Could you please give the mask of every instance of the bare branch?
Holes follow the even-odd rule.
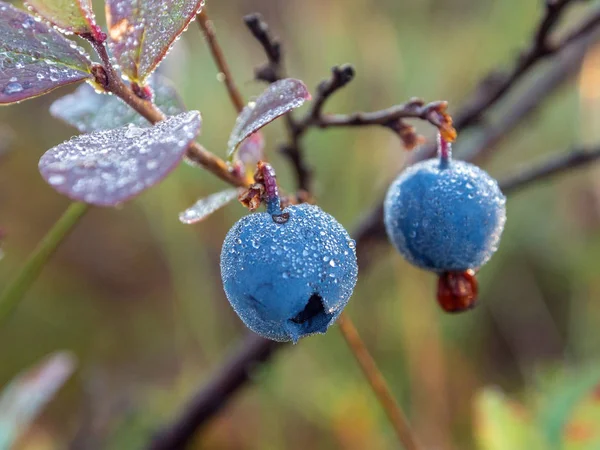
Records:
[[[322,81],[317,88],[317,93],[309,113],[307,115],[307,120],[318,122],[322,115],[322,110],[327,99],[334,93],[345,86],[354,78],[355,74],[354,68],[348,64],[340,66],[336,66],[332,68],[332,75],[330,79]]]
[[[223,399],[228,399],[241,387],[251,380],[253,372],[259,364],[269,359],[276,348],[283,347],[283,344],[264,339],[252,333],[243,342],[240,348],[231,356],[211,379],[207,385],[191,398],[178,417],[167,427],[156,435],[147,450],[173,450],[184,449],[199,428],[224,407],[226,403]]]
[[[550,35],[556,25],[569,5],[579,0],[547,0],[545,13],[534,34],[531,46],[523,51],[512,70],[507,73],[492,73],[487,76],[459,113],[454,116],[456,128],[460,130],[470,126],[480,120],[483,113],[498,102],[502,98],[536,65],[542,60],[563,50],[587,35],[597,26],[600,19],[600,10],[594,10],[588,18],[575,27],[571,34],[560,43],[554,45],[550,41]]]
[[[197,16],[198,23],[208,45],[214,60],[220,73],[223,75],[223,79],[231,100],[238,113],[241,112],[245,105],[243,98],[233,80],[233,77],[230,70],[221,48],[217,40],[214,25],[207,15],[206,8],[204,8]]]
[[[565,172],[583,167],[594,162],[600,158],[600,147],[596,147],[589,149],[577,149],[567,153],[557,155],[547,159],[506,179],[500,183],[501,190],[507,195],[514,193],[537,182],[544,181],[550,177],[563,174]]]
[[[262,66],[257,69],[255,75],[257,79],[270,83],[277,81],[283,78],[283,73],[281,45],[280,41],[272,36],[268,26],[260,14],[254,13],[244,17],[244,21],[247,26],[253,35],[262,46],[268,59],[268,63]]]

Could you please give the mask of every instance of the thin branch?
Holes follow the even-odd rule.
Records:
[[[460,152],[460,158],[473,162],[482,163],[487,156],[491,155],[499,142],[508,134],[524,122],[524,118],[531,116],[543,103],[543,99],[547,99],[551,93],[556,91],[562,85],[578,73],[586,53],[590,40],[586,38],[568,50],[558,55],[554,67],[541,77],[512,104],[506,109],[500,118],[493,123],[483,124],[480,136],[469,148]]]
[[[551,43],[550,35],[568,7],[579,0],[547,0],[544,14],[535,32],[530,46],[523,50],[512,70],[506,73],[500,73],[494,72],[487,76],[465,105],[459,114],[454,115],[456,128],[460,130],[470,126],[480,120],[483,113],[498,102],[502,98],[535,66],[542,60],[561,51],[591,31],[596,25],[597,18],[591,21],[587,20],[575,28],[571,35],[558,44]],[[591,17],[597,17],[596,13]]]
[[[544,181],[549,178],[571,170],[578,169],[589,164],[596,162],[600,157],[600,147],[596,147],[589,149],[577,149],[567,153],[556,155],[545,160],[510,177],[499,183],[501,189],[505,195],[513,194],[534,183]]]
[[[308,113],[305,120],[307,122],[319,122],[323,114],[323,108],[326,102],[334,93],[348,84],[355,77],[355,69],[349,64],[342,65],[333,67],[331,71],[332,73],[330,79],[322,81],[317,88],[316,96]]]
[[[221,48],[217,40],[214,25],[207,15],[206,8],[204,8],[197,16],[199,26],[202,31],[218,69],[222,76],[231,100],[238,113],[242,111],[245,105],[243,98],[234,82],[232,75]]]
[[[97,82],[106,90],[117,96],[150,122],[154,124],[165,119],[165,115],[150,101],[138,97],[123,81],[112,65],[106,49],[105,45],[89,36],[84,36],[89,40],[101,59],[103,66],[94,66],[93,71]],[[189,161],[199,165],[223,180],[235,186],[246,187],[250,184],[251,180],[239,176],[236,172],[232,171],[228,164],[223,160],[207,150],[198,143],[194,142],[186,150],[186,156]]]
[[[173,422],[171,426],[166,427],[154,437],[147,450],[177,450],[185,448],[199,428],[224,407],[223,398],[228,398],[242,386],[251,380],[255,368],[261,363],[269,359],[276,348],[284,345],[276,342],[264,339],[253,333],[243,341],[241,348],[237,349],[212,378],[205,388],[192,397],[187,406],[183,408],[182,413]],[[252,364],[247,363],[251,360]]]
[[[281,44],[279,40],[271,35],[268,25],[259,13],[254,13],[244,17],[244,22],[257,41],[261,44],[268,60],[266,64],[258,68],[255,72],[256,79],[264,81],[268,83],[272,83],[284,78],[284,70],[282,58]]]
[[[365,344],[362,340],[356,328],[346,314],[342,313],[337,322],[344,338],[351,350],[378,399],[393,426],[399,440],[406,450],[418,450],[421,448],[412,432],[409,422],[396,401],[389,387],[379,371],[374,360],[370,354]]]

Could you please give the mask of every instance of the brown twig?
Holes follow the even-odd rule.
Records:
[[[241,348],[237,349],[218,371],[214,375],[204,389],[200,391],[191,398],[180,414],[173,422],[171,426],[165,428],[156,435],[147,450],[176,450],[183,449],[203,423],[204,424],[226,405],[222,400],[229,397],[252,378],[253,371],[260,363],[269,359],[275,349],[282,344],[264,339],[252,333],[243,342]],[[249,360],[253,360],[253,364],[248,364]]]
[[[165,119],[164,114],[150,101],[138,97],[128,85],[124,83],[119,75],[115,70],[108,55],[105,45],[90,36],[83,36],[88,39],[102,61],[102,65],[94,66],[92,71],[97,82],[107,91],[117,96],[150,122],[154,124]],[[189,161],[199,165],[223,180],[235,186],[245,187],[250,184],[250,180],[243,178],[230,169],[229,165],[223,160],[207,150],[195,141],[189,147],[185,153]]]
[[[459,113],[454,116],[456,128],[460,130],[470,126],[480,120],[483,113],[498,102],[502,98],[538,63],[542,60],[561,51],[572,43],[579,40],[582,36],[590,32],[597,24],[597,19],[587,20],[581,24],[566,38],[558,44],[553,44],[550,40],[550,35],[568,6],[580,0],[547,0],[544,15],[535,31],[530,46],[523,51],[511,71],[504,73],[494,72],[487,76]]]
[[[420,446],[412,431],[409,423],[401,408],[398,404],[385,380],[379,371],[375,362],[361,338],[355,326],[345,313],[342,313],[337,322],[341,332],[378,399],[393,426],[399,440],[406,450],[419,450]]]
[[[588,149],[577,149],[570,152],[558,154],[549,158],[506,179],[499,183],[501,189],[505,195],[513,194],[535,182],[539,182],[571,170],[580,168],[596,161],[600,158],[600,147]]]
[[[245,105],[243,98],[234,82],[232,75],[221,48],[217,40],[213,22],[209,18],[207,14],[206,7],[197,16],[197,21],[211,52],[213,58],[219,71],[222,75],[226,87],[232,103],[236,109],[238,113],[242,111]]]

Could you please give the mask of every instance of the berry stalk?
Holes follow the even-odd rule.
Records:
[[[438,133],[437,140],[438,151],[438,155],[440,159],[440,162],[443,167],[447,167],[451,160],[452,156],[452,146],[450,142],[443,137],[441,133]]]

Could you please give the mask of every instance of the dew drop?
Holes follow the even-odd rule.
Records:
[[[60,174],[54,174],[56,175],[52,175],[48,178],[48,182],[52,185],[58,185],[63,184],[66,180],[65,176],[64,176]]]
[[[10,95],[19,93],[23,91],[23,87],[20,83],[16,82],[9,82],[5,87],[3,91],[5,94]]]

